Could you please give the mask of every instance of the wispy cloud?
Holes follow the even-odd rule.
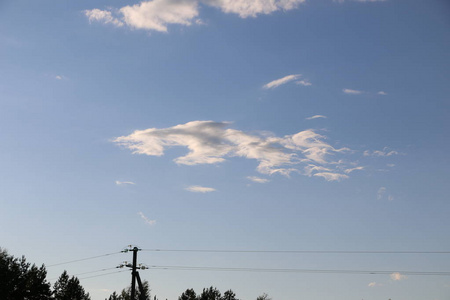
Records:
[[[120,186],[121,185],[135,185],[135,183],[130,181],[120,181],[116,180],[115,183]]]
[[[321,118],[327,118],[326,116],[322,115],[316,115],[306,118],[306,120],[311,120]]]
[[[380,91],[376,94],[381,95],[387,95],[387,93],[383,91]]]
[[[354,171],[359,170],[363,170],[364,168],[363,166],[359,166],[357,167],[346,169],[343,171],[347,174],[348,174]]]
[[[155,224],[156,222],[156,220],[151,220],[146,217],[142,212],[138,212],[138,215],[143,219],[146,224],[150,225],[150,226]]]
[[[184,189],[188,190],[187,191],[199,193],[207,193],[216,191],[216,189],[208,187],[205,187],[196,185],[194,186],[190,186]]]
[[[400,154],[398,151],[392,150],[387,147],[384,147],[383,150],[378,150],[372,151],[368,150],[364,151],[363,155],[366,156],[382,157],[386,157],[394,155],[398,155]]]
[[[287,83],[298,79],[299,77],[300,79],[301,74],[291,74],[293,75],[288,75],[282,78],[277,79],[272,81],[268,83],[263,86],[264,89],[272,89],[278,87]]]
[[[312,176],[324,177],[327,181],[339,181],[343,179],[348,179],[346,178],[350,177],[344,174],[335,173],[327,172],[323,172],[321,173],[317,173]]]
[[[118,27],[120,27],[124,25],[124,23],[113,16],[111,11],[97,9],[94,9],[90,10],[85,10],[84,12],[85,14],[88,18],[90,23],[94,21],[99,22],[101,22],[105,24],[112,24]]]
[[[347,94],[354,95],[358,95],[363,93],[363,91],[351,89],[344,88],[342,91]]]
[[[217,8],[226,13],[238,14],[241,18],[253,17],[270,14],[277,11],[286,11],[294,9],[307,0],[261,0],[257,1],[243,0],[190,0],[178,1],[155,0],[151,1],[143,1],[138,4],[125,6],[120,8],[114,9],[101,10],[96,8],[91,10],[84,11],[90,22],[95,21],[101,22],[105,24],[112,24],[119,27],[125,25],[132,28],[157,31],[162,32],[167,32],[169,25],[191,26],[194,23],[204,24],[199,18],[201,5],[203,5]]]
[[[368,285],[368,287],[372,287],[381,286],[383,285],[380,283],[374,282],[370,282]]]
[[[378,200],[382,199],[384,195],[386,192],[386,188],[384,187],[380,187],[377,192],[377,198]]]
[[[255,176],[249,176],[246,178],[256,183],[266,183],[270,181],[269,179],[257,177]]]
[[[151,156],[162,156],[167,148],[179,146],[185,147],[189,150],[187,154],[173,159],[178,164],[186,165],[215,164],[223,162],[230,157],[239,157],[258,161],[257,170],[263,174],[272,174],[279,173],[287,176],[292,172],[297,172],[310,176],[314,173],[322,173],[314,176],[322,177],[328,180],[340,180],[348,177],[342,170],[346,169],[344,164],[333,159],[352,152],[347,148],[336,148],[326,142],[326,137],[310,129],[282,137],[277,137],[267,133],[260,135],[251,134],[235,129],[227,128],[232,123],[226,122],[202,121],[194,121],[162,129],[153,128],[142,130],[138,130],[127,136],[118,137],[113,140],[115,143],[131,150],[136,154],[143,154]],[[317,167],[311,169],[310,164]],[[352,165],[347,167],[356,168]]]
[[[380,187],[377,192],[377,200],[386,199],[385,196],[387,194],[387,199],[389,201],[394,201],[394,196],[390,194],[388,194],[387,193],[387,189],[384,187]]]
[[[308,80],[299,80],[301,81],[297,81],[296,84],[304,86],[312,86],[312,82],[311,84]]]
[[[55,79],[60,80],[64,79],[63,78],[63,76],[59,75],[57,75],[56,74]]]
[[[395,272],[390,275],[391,280],[396,281],[404,280],[407,279],[407,276],[403,275],[402,274],[398,272]]]

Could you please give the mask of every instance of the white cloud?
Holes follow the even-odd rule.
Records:
[[[382,284],[375,282],[370,282],[368,285],[368,287],[371,287],[382,286]]]
[[[270,181],[269,179],[257,177],[255,176],[249,176],[246,178],[254,182],[259,183],[266,183]]]
[[[356,95],[361,94],[364,92],[362,91],[350,89],[343,89],[342,91],[347,94]]]
[[[307,169],[311,164],[317,167],[304,174],[310,176],[315,172],[325,171],[330,174],[317,175],[329,180],[338,180],[349,177],[338,171],[346,168],[331,158],[350,152],[348,148],[337,149],[325,142],[326,138],[312,130],[305,130],[292,135],[277,137],[267,133],[260,135],[249,134],[238,130],[227,128],[230,124],[229,122],[199,121],[194,121],[162,129],[153,128],[142,130],[138,130],[127,136],[118,137],[113,140],[115,143],[131,150],[136,154],[143,154],[151,156],[162,156],[167,148],[180,146],[185,147],[189,150],[187,154],[173,159],[178,164],[186,165],[215,164],[223,162],[230,157],[239,157],[258,161],[257,171],[263,174],[272,174],[279,173],[287,176],[293,172],[304,173],[294,166],[303,164]],[[325,165],[339,165],[339,169],[330,169]]]
[[[387,93],[383,91],[380,91],[376,94],[380,95],[384,95],[382,96],[387,95]]]
[[[316,115],[306,118],[306,120],[310,120],[320,118],[328,118],[326,116],[322,115]]]
[[[402,274],[398,272],[395,272],[391,274],[390,277],[393,281],[398,281],[402,280],[407,279],[407,276],[403,275]]]
[[[129,26],[138,29],[153,30],[163,32],[167,32],[167,25],[174,24],[187,26],[191,25],[193,20],[198,16],[198,3],[195,1],[178,1],[174,0],[170,1],[162,0],[154,0],[152,1],[145,1],[132,6],[126,6],[120,9],[120,13],[122,13],[124,22]]]
[[[212,192],[216,191],[216,189],[208,187],[196,186],[190,186],[186,188],[187,191],[201,193],[205,193]]]
[[[203,0],[202,3],[220,8],[223,12],[228,13],[233,13],[237,14],[242,18],[255,17],[259,14],[269,14],[276,11],[281,10],[285,11],[290,10],[297,8],[299,4],[304,3],[306,0],[240,0]]]
[[[291,74],[293,75],[288,75],[282,78],[274,80],[268,83],[263,86],[264,89],[272,89],[297,79],[302,75],[300,74]]]
[[[110,11],[97,9],[94,9],[90,10],[85,10],[84,12],[87,17],[88,17],[89,21],[90,22],[94,21],[101,22],[105,24],[112,24],[119,27],[123,26],[123,22],[112,16],[112,12]]]
[[[138,4],[125,6],[121,8],[115,9],[101,10],[96,8],[91,10],[84,11],[90,22],[94,21],[101,22],[105,24],[109,23],[119,27],[125,25],[137,29],[152,30],[162,32],[168,32],[167,26],[173,24],[185,26],[189,26],[193,23],[204,25],[204,24],[198,17],[200,13],[199,5],[204,5],[219,8],[225,13],[231,13],[239,15],[241,18],[254,17],[261,14],[269,14],[273,12],[281,10],[285,11],[294,9],[307,0],[260,0],[256,1],[252,0],[153,0],[151,1],[143,1]]]
[[[343,179],[347,179],[348,177],[348,176],[344,174],[325,172],[321,172],[323,173],[317,173],[312,176],[324,177],[327,181],[339,181]]]
[[[359,166],[357,167],[347,169],[346,168],[344,172],[347,174],[348,174],[354,171],[358,170],[362,170],[365,168],[361,166]]]
[[[307,80],[299,80],[301,81],[297,81],[296,84],[306,86],[311,86],[312,84]]]
[[[377,192],[377,198],[378,200],[382,199],[384,195],[386,192],[386,188],[384,187],[380,187]]]
[[[394,196],[390,195],[389,194],[388,199],[389,201],[393,201],[395,199]]]
[[[116,185],[135,185],[135,183],[130,181],[119,181],[117,180],[115,181]]]
[[[62,76],[58,75],[54,77],[56,78],[54,79],[61,80],[64,78]]]
[[[146,217],[142,212],[138,212],[138,215],[143,219],[146,224],[150,225],[150,226],[155,224],[156,222],[156,220],[151,220]]]
[[[396,166],[394,165],[396,164],[387,164],[387,166],[391,168]]]
[[[383,150],[378,150],[372,151],[368,150],[364,151],[364,156],[384,157],[386,157],[394,155],[399,155],[400,153],[396,151],[392,150],[391,151],[388,147],[384,147]]]

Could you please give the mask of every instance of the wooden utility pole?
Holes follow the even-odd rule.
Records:
[[[139,298],[139,300],[149,300],[146,297],[144,287],[138,272],[137,269],[147,269],[147,267],[141,264],[137,265],[137,252],[141,250],[137,247],[132,247],[130,244],[129,248],[126,249],[121,252],[125,253],[129,252],[133,252],[133,260],[132,264],[125,262],[117,267],[120,267],[118,268],[126,267],[131,268],[132,272],[131,291],[131,300],[135,300],[136,292],[136,280],[137,280],[140,293]]]
[[[133,253],[133,257],[132,274],[131,293],[131,300],[134,300],[135,298],[135,286],[136,276],[137,270],[136,272],[137,264],[137,252],[140,250],[136,247],[135,247],[131,250]]]

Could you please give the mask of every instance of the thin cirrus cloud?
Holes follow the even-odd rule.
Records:
[[[300,80],[295,83],[298,85],[306,86],[310,86],[313,84],[311,83],[307,80]]]
[[[195,185],[194,186],[190,186],[184,189],[191,192],[200,193],[207,193],[216,191],[216,189],[210,187],[206,187]]]
[[[326,116],[322,115],[316,115],[306,118],[306,120],[311,120],[321,118],[327,118]]]
[[[143,1],[138,4],[125,6],[120,8],[103,10],[96,8],[84,11],[90,22],[96,21],[106,24],[112,24],[119,27],[126,25],[131,28],[164,32],[168,32],[168,25],[174,25],[189,26],[194,23],[199,24],[203,23],[199,17],[200,13],[200,7],[203,5],[220,9],[222,12],[236,14],[242,18],[255,17],[259,15],[266,15],[278,11],[286,11],[294,9],[307,0],[261,0],[259,1],[247,0],[174,0],[170,1],[164,0],[155,0],[151,1]]]
[[[122,186],[120,185],[135,185],[135,183],[130,181],[119,181],[117,180],[115,181],[116,185]]]
[[[387,189],[384,187],[380,187],[377,192],[377,200],[386,199],[385,196],[387,192]],[[387,200],[390,201],[394,201],[395,199],[393,195],[389,194],[387,196]]]
[[[182,165],[216,164],[224,162],[229,158],[236,157],[255,160],[257,164],[256,170],[264,175],[279,174],[288,176],[293,172],[309,176],[321,177],[329,181],[338,181],[349,177],[343,170],[356,165],[346,166],[342,159],[337,161],[334,159],[353,153],[347,148],[336,148],[326,142],[326,137],[310,129],[282,137],[278,137],[267,134],[261,135],[251,134],[228,127],[232,124],[229,122],[199,121],[194,121],[162,129],[152,128],[134,131],[131,135],[114,138],[113,142],[132,151],[132,153],[153,156],[163,156],[166,149],[173,147],[184,147],[188,149],[188,154],[174,159],[175,163]]]
[[[351,89],[344,88],[342,91],[346,94],[354,95],[358,95],[363,93],[363,91]]]
[[[380,187],[377,192],[377,198],[378,200],[382,199],[384,195],[386,192],[386,188],[384,187]]]
[[[255,176],[249,176],[246,178],[256,183],[266,183],[270,181],[269,179],[259,177]]]
[[[348,174],[354,171],[360,170],[364,170],[364,167],[363,166],[359,166],[357,167],[346,169],[343,171],[347,174]]]
[[[372,287],[381,286],[383,285],[380,283],[374,282],[370,282],[368,285],[368,287]]]
[[[383,157],[387,157],[400,154],[399,152],[394,150],[390,150],[388,147],[384,147],[383,150],[376,150],[372,151],[368,150],[364,151],[363,155],[366,156]]]
[[[291,74],[293,75],[288,75],[278,79],[272,81],[264,85],[263,86],[264,89],[273,89],[290,82],[299,79],[301,76],[301,74]]]
[[[145,223],[151,226],[155,224],[156,222],[156,220],[151,220],[146,217],[142,212],[138,212],[138,214],[141,218],[142,219],[143,219]]]

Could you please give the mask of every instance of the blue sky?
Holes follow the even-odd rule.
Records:
[[[147,249],[406,251],[449,251],[449,183],[450,5],[444,0],[331,1],[327,0],[247,1],[243,0],[63,1],[0,1],[0,130],[3,143],[0,149],[0,219],[1,245],[17,256],[24,254],[31,262],[48,265],[120,251],[129,243]],[[450,294],[450,277],[406,275],[400,271],[450,271],[449,254],[363,254],[205,253],[141,251],[138,259],[150,266],[175,266],[334,270],[393,270],[390,274],[371,275],[159,270],[142,271],[141,276],[150,282],[152,293],[163,299],[176,299],[186,289],[216,286],[223,291],[232,288],[240,298],[250,300],[265,292],[275,299],[447,299]],[[130,284],[129,272],[83,279],[106,271],[78,276],[94,300],[100,300]],[[58,277],[65,268],[72,275],[110,268],[132,258],[130,254],[119,254],[76,263],[49,267],[49,279]]]

